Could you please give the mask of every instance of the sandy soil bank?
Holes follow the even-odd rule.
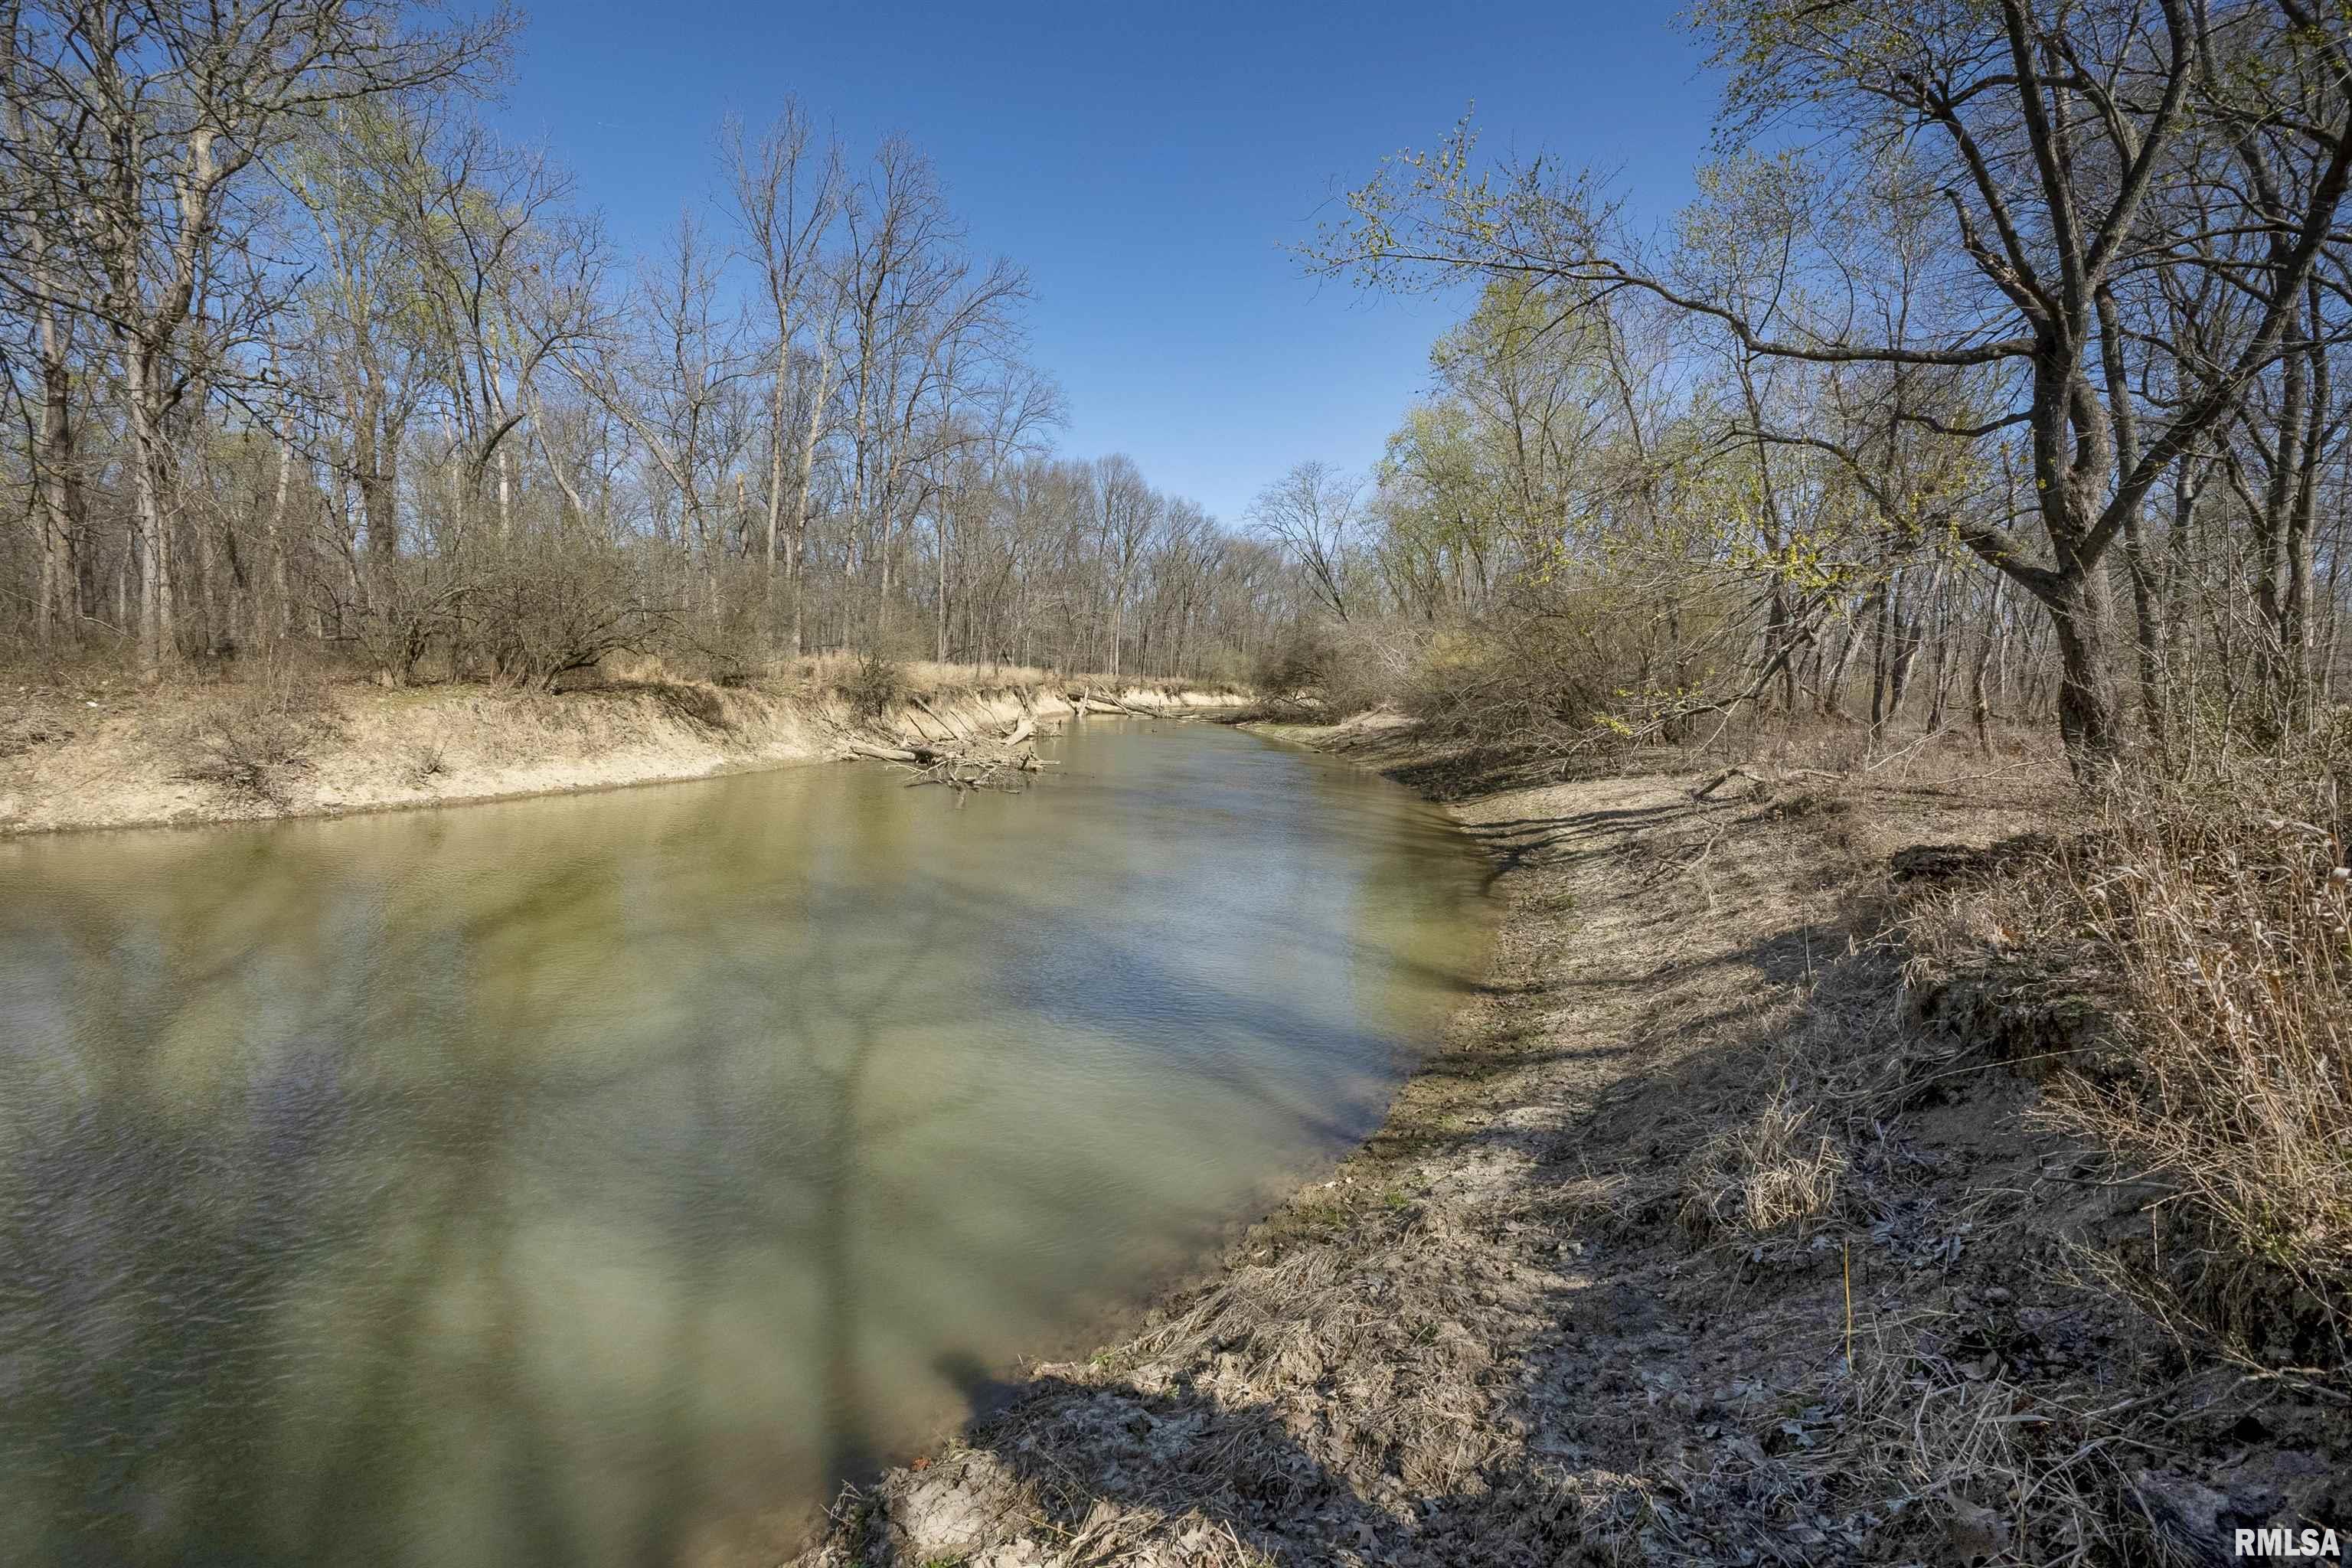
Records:
[[[251,692],[236,688],[172,688],[148,692],[125,682],[73,689],[26,686],[0,690],[0,836],[76,829],[187,824],[403,808],[682,780],[730,772],[846,758],[845,739],[862,726],[839,693],[805,689],[727,689],[672,680],[635,680],[553,694],[456,685],[393,691],[350,683],[307,691],[290,739],[283,717],[255,718]],[[931,709],[963,723],[1008,723],[1024,712],[1049,719],[1071,711],[1060,686],[978,681],[927,694]],[[1233,705],[1234,697],[1169,682],[1134,682],[1120,689],[1124,700],[1181,713]],[[250,775],[222,778],[218,752],[239,744],[266,758]],[[920,734],[936,721],[909,705],[884,716],[880,728]]]
[[[1300,1192],[1126,1343],[982,1391],[961,1438],[845,1498],[807,1568],[1100,1564],[2042,1563],[2228,1561],[2228,1525],[2352,1518],[2352,1427],[2336,1409],[2191,1358],[2083,1278],[2085,1248],[2147,1221],[2146,1197],[2032,1121],[2037,1085],[1905,981],[1905,952],[1883,935],[1908,893],[1889,857],[1919,842],[1958,847],[1939,865],[2047,817],[2032,782],[1929,758],[1915,780],[1707,784],[1673,758],[1650,773],[1575,780],[1490,768],[1417,744],[1409,730],[1288,731],[1438,796],[1494,858],[1500,945],[1434,1058],[1403,1089],[1383,1130],[1328,1182]]]

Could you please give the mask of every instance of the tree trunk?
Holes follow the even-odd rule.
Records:
[[[266,549],[268,558],[269,593],[257,595],[255,639],[257,647],[265,647],[291,630],[291,610],[285,536],[285,523],[292,478],[294,450],[290,434],[279,431],[279,461],[272,504],[266,520]]]
[[[69,374],[52,319],[45,310],[41,324],[43,395],[37,440],[41,539],[38,555],[40,574],[35,605],[37,642],[45,649],[71,630],[79,606],[78,569],[74,556],[79,527],[79,488],[75,472],[74,434],[69,393]]]
[[[1874,737],[1884,729],[1890,716],[1887,710],[1890,632],[1900,580],[1899,572],[1879,588],[1872,631],[1873,679],[1869,722]]]
[[[1817,689],[1819,712],[1824,717],[1843,716],[1843,688],[1850,663],[1862,637],[1860,624],[1850,615],[1847,618],[1838,654],[1828,664],[1825,673]],[[1862,613],[1870,614],[1871,601],[1866,600]]]
[[[176,625],[169,538],[160,473],[164,456],[155,366],[150,362],[144,345],[133,341],[124,345],[125,407],[131,436],[134,496],[134,527],[141,563],[138,641],[142,679],[152,681],[159,678],[165,664],[176,658]]]
[[[2283,544],[2284,576],[2279,632],[2284,685],[2280,696],[2283,723],[2290,730],[2308,731],[2317,718],[2312,702],[2314,643],[2311,621],[2311,585],[2315,572],[2315,521],[2321,474],[2328,451],[2332,409],[2329,363],[2324,343],[2315,342],[2306,349],[2311,367],[2310,413],[2301,448],[2294,498],[2286,517]],[[2319,337],[2322,323],[2318,283],[2309,284],[2308,319],[2313,337]]]
[[[2112,598],[2105,573],[2094,568],[2057,585],[2046,597],[2060,655],[2061,677],[2058,696],[2058,720],[2070,766],[2079,779],[2087,779],[2114,761],[2122,746],[2121,703],[2112,659]]]
[[[2167,661],[2160,602],[2146,542],[2142,510],[2135,506],[2126,516],[2123,532],[2124,561],[2131,587],[2135,619],[2137,673],[2147,736],[2159,756],[2168,756],[2170,746],[2169,700],[2163,676]]]
[[[499,537],[502,546],[509,542],[512,531],[515,487],[510,448],[502,442],[497,454],[498,473]]]
[[[380,428],[372,394],[358,400],[353,419],[353,467],[367,531],[367,552],[372,563],[379,568],[394,560],[398,549],[396,461],[397,431]]]
[[[1970,684],[1971,718],[1982,755],[1989,761],[1995,755],[1990,734],[1990,705],[1988,691],[1988,671],[1995,654],[2000,624],[2000,601],[2004,586],[2004,581],[1997,576],[1993,581],[1986,624],[1972,669]]]
[[[804,619],[807,578],[806,544],[815,453],[822,430],[824,404],[830,394],[833,363],[830,356],[820,357],[818,377],[803,429],[793,509],[793,534],[791,576],[793,601],[790,648],[792,656],[797,659],[804,651]]]
[[[943,664],[947,662],[949,650],[948,538],[945,502],[934,519],[937,547],[936,574],[937,611],[935,638],[935,659]]]
[[[776,605],[776,580],[783,497],[786,400],[790,358],[790,337],[787,331],[780,340],[770,405],[770,444],[768,481],[764,522],[761,631],[772,653],[775,632]]]

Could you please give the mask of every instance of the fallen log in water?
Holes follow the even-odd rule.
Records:
[[[1107,697],[1096,694],[1089,689],[1065,697],[1076,717],[1089,713],[1161,720],[1193,716],[1177,711],[1165,702],[1156,706],[1137,702],[1115,694]]]
[[[967,732],[942,741],[922,733],[911,737],[902,733],[888,742],[853,737],[844,742],[851,755],[889,763],[910,773],[909,784],[940,784],[953,787],[960,795],[978,788],[1019,788],[1025,776],[1052,765],[1035,756],[1033,745],[1037,725],[1032,717],[1024,716],[1001,737]],[[952,733],[957,728],[919,699],[914,705]]]
[[[902,764],[913,776],[907,781],[909,787],[934,784],[949,785],[960,795],[984,788],[1011,790],[1023,786],[1024,775],[1038,772],[1050,764],[1030,752],[995,752],[980,756],[965,755],[943,757],[929,764]]]

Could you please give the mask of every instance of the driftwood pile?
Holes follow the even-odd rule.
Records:
[[[1083,690],[1066,697],[1076,717],[1082,717],[1089,712],[1115,716],[1161,719],[1171,717],[1165,710],[1149,708],[1134,704],[1114,695],[1107,696],[1094,694],[1091,690]]]
[[[909,784],[945,784],[961,795],[981,788],[1015,789],[1031,774],[1049,765],[1034,753],[1034,721],[1026,715],[1002,735],[991,735],[946,719],[919,698],[913,704],[940,726],[945,735],[933,736],[918,725],[916,735],[902,734],[892,743],[854,738],[847,743],[853,754],[892,763],[911,774]]]
[[[1054,764],[1036,756],[1033,746],[1039,729],[1034,717],[1026,714],[1000,735],[950,720],[917,697],[911,705],[945,733],[934,735],[918,721],[911,734],[903,730],[889,739],[849,738],[846,748],[855,755],[890,763],[910,774],[908,784],[943,784],[961,795],[982,788],[1015,790],[1024,787],[1028,776]],[[1094,713],[1122,717],[1167,718],[1168,713],[1084,689],[1066,696],[1074,719]]]

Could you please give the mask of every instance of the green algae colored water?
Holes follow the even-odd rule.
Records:
[[[773,1562],[837,1483],[952,1424],[979,1380],[1116,1330],[1141,1295],[1369,1128],[1482,952],[1479,866],[1444,823],[1396,788],[1325,760],[1214,726],[1088,722],[1047,750],[1059,764],[1028,795],[954,800],[877,765],[810,768],[593,795],[346,819],[0,843],[0,1563],[570,1566]]]

